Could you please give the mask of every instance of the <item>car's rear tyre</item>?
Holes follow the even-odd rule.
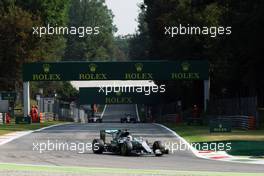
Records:
[[[96,123],[102,123],[102,119],[96,119]]]
[[[92,147],[93,153],[98,154],[102,154],[104,150],[104,144],[103,140],[99,139],[94,139],[92,143]]]
[[[165,148],[161,141],[155,141],[153,144],[153,151],[156,157],[157,156],[162,156],[165,150]],[[160,153],[156,153],[156,150],[160,150]]]
[[[106,134],[104,130],[101,130],[100,133],[100,138],[103,142],[104,140],[105,142]]]
[[[121,149],[120,153],[121,151],[121,155],[126,156],[130,155],[133,148],[133,146],[131,142],[130,141],[125,141],[122,145],[121,143],[121,148],[120,151]]]

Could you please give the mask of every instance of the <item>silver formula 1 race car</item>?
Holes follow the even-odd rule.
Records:
[[[97,115],[93,115],[95,116],[89,116],[88,119],[88,123],[102,123],[103,121],[101,117]]]
[[[140,138],[136,138],[132,137],[130,133],[126,130],[103,130],[101,131],[100,132],[100,139],[94,139],[92,144],[93,146],[93,152],[96,154],[101,154],[105,152],[111,152],[117,154],[124,155],[122,156],[135,155],[141,155],[148,154],[157,156],[161,156],[164,154],[168,154],[169,152],[160,141],[156,141],[152,144],[150,144],[145,140],[141,137]],[[112,136],[110,142],[106,142],[106,136],[108,135]]]
[[[125,117],[121,117],[120,122],[123,123],[137,123],[138,122],[136,118],[131,116],[131,114],[125,114]]]

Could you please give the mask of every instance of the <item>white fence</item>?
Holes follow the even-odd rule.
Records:
[[[40,112],[44,112],[43,113],[48,115],[47,118],[45,117],[46,120],[51,119],[52,113],[53,115],[53,119],[62,120],[66,120],[70,121],[77,122],[85,123],[87,120],[87,115],[83,109],[76,107],[78,106],[74,103],[62,102],[50,99],[44,98],[40,100]]]

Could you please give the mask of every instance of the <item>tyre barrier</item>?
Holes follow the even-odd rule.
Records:
[[[248,119],[248,129],[251,130],[256,130],[256,118],[253,116],[249,116]]]
[[[244,116],[237,115],[233,116],[223,116],[217,119],[225,120],[229,120],[232,126],[232,128],[247,130],[255,130],[256,128],[256,118],[253,116]]]
[[[165,116],[166,122],[172,122],[177,123],[177,124],[182,122],[182,118],[181,118],[180,114],[166,114]]]
[[[39,114],[40,123],[44,123],[45,121],[43,115],[43,113],[41,111]]]

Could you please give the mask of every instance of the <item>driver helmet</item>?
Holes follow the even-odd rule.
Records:
[[[128,141],[132,141],[132,136],[130,135],[127,136]]]

